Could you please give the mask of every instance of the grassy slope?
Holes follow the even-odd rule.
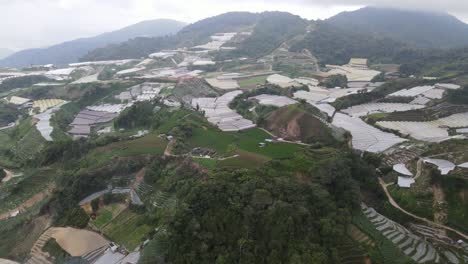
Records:
[[[264,75],[266,76],[260,76],[244,79],[238,81],[239,85],[241,88],[254,87],[259,84],[265,84],[266,80],[267,80],[268,76]]]
[[[93,168],[97,168],[106,164],[116,157],[128,157],[142,155],[162,155],[166,147],[167,143],[164,139],[159,138],[156,134],[151,134],[138,139],[122,141],[110,144],[104,147],[100,147],[94,150],[87,155],[85,159],[91,163]]]
[[[448,207],[448,224],[450,225],[468,232],[468,221],[466,220],[468,216],[468,199],[466,198],[468,194],[468,181],[466,177],[467,169],[458,168],[452,172],[448,176],[438,177],[437,182],[442,187]],[[424,156],[428,156],[444,154],[436,158],[449,160],[457,164],[468,162],[468,155],[467,151],[468,145],[468,140],[451,140],[440,143],[430,145],[428,151],[422,155]]]
[[[231,132],[225,133],[210,126],[208,127],[196,128],[192,136],[188,141],[192,147],[204,147],[214,149],[220,154],[226,156],[239,155],[236,157],[220,161],[201,159],[196,159],[195,161],[205,167],[211,169],[217,167],[237,168],[241,167],[252,168],[256,167],[270,160],[287,158],[302,150],[304,146],[288,143],[269,143],[264,147],[259,147],[259,142],[265,142],[265,139],[271,139],[271,136],[263,130],[256,128],[238,132]]]
[[[434,213],[432,205],[433,201],[433,197],[431,193],[417,193],[410,189],[406,189],[400,188],[396,186],[390,186],[389,190],[392,196],[399,205],[403,208],[418,215],[426,218],[432,220]]]
[[[445,179],[441,184],[444,192],[446,201],[448,204],[448,224],[456,227],[461,229],[465,232],[468,232],[468,198],[467,200],[468,192],[468,182],[462,179],[450,177]]]
[[[28,199],[37,193],[43,191],[49,183],[55,180],[54,170],[48,169],[32,169],[24,172],[23,176],[16,177],[10,181],[6,184],[0,186],[0,193],[2,193],[0,200],[0,213],[10,210],[15,208]]]
[[[267,144],[265,148],[261,148],[257,145],[261,142],[265,142],[265,139],[271,139],[270,135],[260,129],[256,128],[245,131],[237,132],[228,132],[228,133],[217,130],[210,127],[200,128],[195,129],[193,136],[189,139],[189,143],[194,147],[205,147],[214,149],[223,154],[233,153],[237,150],[240,150],[264,156],[271,159],[284,158],[289,157],[296,151],[300,150],[302,146],[288,143],[283,143]]]
[[[33,124],[30,118],[26,118],[21,121],[19,125],[8,130],[0,131],[0,165],[13,168],[20,165],[17,161],[26,161],[35,157],[44,147],[46,143],[44,139]],[[7,154],[10,150],[13,153]],[[12,155],[16,157],[15,161]]]

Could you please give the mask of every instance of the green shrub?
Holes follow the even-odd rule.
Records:
[[[54,257],[54,263],[63,263],[72,255],[68,254],[65,250],[63,250],[54,238],[50,238],[45,244],[41,250],[50,254],[50,256]]]
[[[348,81],[347,76],[339,74],[335,74],[337,75],[332,75],[326,78],[320,85],[324,86],[328,88],[333,88],[337,87],[346,88],[347,86]]]
[[[0,167],[0,182],[6,177],[6,173],[3,168]]]
[[[57,225],[62,226],[67,226],[79,228],[84,228],[88,225],[89,219],[89,217],[83,209],[77,206],[76,206],[63,213],[63,218],[59,219]]]

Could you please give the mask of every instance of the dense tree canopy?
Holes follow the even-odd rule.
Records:
[[[1,166],[0,168],[0,183],[6,176],[6,174],[3,168]]]
[[[467,105],[468,103],[468,86],[466,86],[461,89],[457,90],[450,90],[448,93],[448,101],[454,104],[462,104]]]
[[[364,34],[346,31],[323,22],[317,22],[314,29],[307,34],[304,39],[296,43],[291,47],[291,51],[299,52],[304,49],[308,49],[313,54],[317,57],[322,65],[329,64],[336,64],[340,65],[348,63],[351,57],[361,57],[368,58],[372,61],[385,63],[391,61],[395,54],[405,48],[405,45],[387,38],[381,38],[373,36],[369,34]]]
[[[237,263],[241,261],[245,263],[336,263],[338,238],[344,236],[346,226],[354,209],[359,207],[358,187],[353,177],[352,161],[344,155],[311,150],[307,153],[299,154],[290,160],[274,161],[258,170],[216,171],[209,174],[196,169],[188,160],[181,162],[157,159],[145,177],[145,181],[154,185],[165,191],[176,192],[179,205],[173,217],[167,222],[168,242],[166,261],[174,263]]]
[[[2,127],[8,125],[8,124],[16,121],[21,113],[21,111],[17,108],[14,106],[0,101],[0,127]]]
[[[129,129],[145,127],[151,127],[154,121],[154,117],[155,109],[156,105],[151,102],[141,102],[135,104],[119,116],[115,121],[116,127],[121,128],[125,128]]]
[[[30,76],[25,76],[7,79],[0,83],[0,92],[3,92],[18,88],[24,88],[29,87],[37,83],[53,81],[53,80],[41,75],[28,75]]]
[[[305,33],[308,22],[298,16],[295,16],[288,13],[274,12],[261,14],[261,18],[257,23],[251,36],[241,43],[236,52],[241,56],[246,56],[256,58],[261,57],[268,54],[278,47],[284,42],[299,34]]]
[[[346,76],[344,75],[338,74],[336,75],[332,75],[326,78],[321,84],[322,85],[328,88],[334,88],[338,87],[345,88],[347,87],[348,80]]]

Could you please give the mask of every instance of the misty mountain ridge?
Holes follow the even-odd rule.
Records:
[[[112,44],[123,42],[136,37],[151,37],[171,35],[176,33],[187,24],[175,20],[161,19],[154,20],[144,21],[112,32],[104,33],[94,37],[78,39],[51,46],[46,48],[30,49],[17,52],[10,56],[0,60],[0,66],[19,67],[24,67],[33,64],[50,64],[63,65],[75,62],[89,51]]]
[[[310,21],[286,12],[265,12],[261,13],[239,12],[230,12],[201,20],[183,27],[183,23],[167,20],[146,21],[115,32],[106,33],[94,38],[80,39],[47,48],[22,51],[0,61],[0,66],[26,66],[30,64],[41,64],[52,63],[60,65],[78,61],[122,59],[140,58],[161,50],[182,47],[191,47],[208,42],[211,35],[216,33],[248,30],[254,33],[239,45],[237,55],[242,56],[258,57],[280,45],[282,41],[286,41],[298,35],[303,35],[307,25],[315,25],[315,30],[295,47],[309,47],[312,52],[318,51],[310,48],[314,46],[306,42],[335,43],[337,48],[342,40],[352,39],[351,43],[342,43],[345,47],[337,51],[345,51],[339,56],[330,53],[330,49],[315,55],[327,62],[342,62],[352,55],[366,56],[366,50],[371,48],[376,56],[386,55],[390,57],[401,48],[430,49],[461,47],[468,45],[468,25],[448,14],[432,12],[407,10],[391,8],[366,7],[355,11],[342,13],[323,21]],[[384,52],[393,45],[395,52]],[[338,35],[346,35],[349,37],[342,37]],[[370,41],[371,45],[365,44]]]
[[[343,12],[326,20],[329,24],[351,32],[356,32],[375,35],[379,37],[387,37],[401,42],[406,43],[418,48],[453,48],[468,45],[468,25],[451,15],[446,13],[438,12],[407,10],[392,8],[369,7],[350,12]]]
[[[9,56],[14,53],[14,51],[10,49],[6,48],[0,48],[0,59],[4,58],[8,56]]]

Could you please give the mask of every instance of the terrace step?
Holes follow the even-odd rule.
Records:
[[[427,248],[427,244],[423,242],[422,242],[417,246],[416,251],[416,253],[412,256],[410,257],[414,260],[417,261],[422,258],[426,255]]]
[[[406,236],[404,241],[401,243],[396,245],[399,247],[399,248],[403,250],[404,249],[409,246],[413,243],[413,239],[410,237]]]
[[[436,249],[432,245],[411,232],[404,227],[381,215],[371,208],[363,207],[363,212],[374,226],[376,230],[377,230],[399,248],[403,251],[404,254],[418,263],[438,263],[441,261],[440,256]],[[450,252],[451,253],[444,252],[445,258],[450,259],[451,263],[460,263],[460,257]],[[362,237],[354,233],[356,239]],[[457,259],[457,261],[453,260]]]
[[[419,260],[417,261],[420,263],[425,263],[430,261],[434,262],[436,258],[437,253],[434,249],[433,247],[429,246],[425,256]]]
[[[402,235],[402,233],[397,230],[393,230],[395,231],[393,233],[388,235],[387,238],[388,239],[394,241],[392,240]]]
[[[52,264],[52,262],[48,260],[41,256],[37,256],[35,255],[31,257],[26,263],[27,264]]]
[[[458,264],[460,263],[458,256],[459,255],[451,251],[444,251],[443,254],[451,263]]]
[[[412,244],[405,250],[404,251],[405,255],[409,256],[413,256],[416,253],[418,245],[419,245],[420,241],[418,240],[413,240]]]
[[[110,246],[106,245],[99,248],[86,254],[87,255],[82,256],[83,259],[90,263],[93,263],[96,259],[100,257],[105,250]]]
[[[47,230],[37,239],[30,252],[31,258],[25,263],[40,264],[51,264],[53,263],[47,259],[51,256],[47,253],[42,251],[42,249],[47,242],[52,236],[55,232],[55,228],[50,228]]]
[[[392,239],[392,242],[395,244],[399,244],[399,242],[403,240],[405,237],[405,235],[401,233],[400,234]]]

